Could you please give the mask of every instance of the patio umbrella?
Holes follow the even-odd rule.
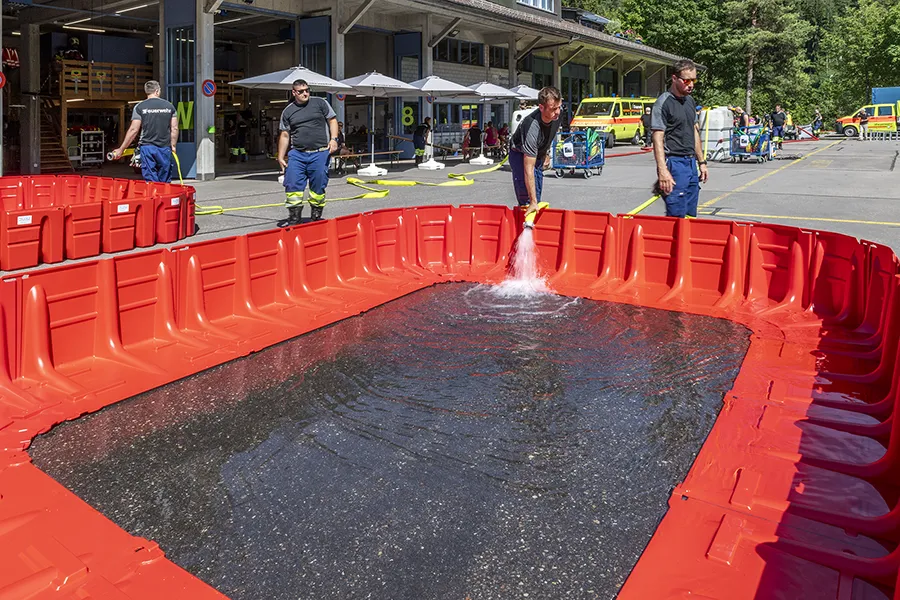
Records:
[[[351,90],[349,86],[299,65],[288,69],[234,81],[228,84],[232,85],[255,89],[282,90],[290,90],[294,81],[301,78],[307,82],[312,91],[319,92],[338,92]]]
[[[539,90],[538,90],[526,85],[519,85],[510,89],[510,90],[518,94],[525,99],[532,100],[537,100],[539,94]]]
[[[421,91],[423,95],[437,98],[440,97],[448,97],[471,96],[472,92],[468,87],[446,80],[437,76],[432,75],[408,84]],[[434,170],[443,169],[445,165],[438,161],[434,160],[431,140],[429,140],[427,147],[428,160],[423,162],[418,165],[418,169],[429,170]]]
[[[417,96],[424,95],[420,90],[402,81],[375,72],[371,72],[353,78],[345,79],[339,82],[354,89],[358,94],[372,97],[372,115],[370,132],[371,138],[371,164],[357,172],[365,176],[381,176],[386,174],[387,170],[377,167],[374,162],[374,131],[375,101],[376,97]]]
[[[523,98],[518,93],[488,82],[482,82],[468,87],[473,95],[480,98],[482,105],[488,99],[514,99]],[[480,157],[470,160],[470,164],[480,165],[484,166],[493,164],[493,160],[484,156],[484,144],[482,136]]]

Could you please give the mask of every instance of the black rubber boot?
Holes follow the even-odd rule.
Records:
[[[325,207],[319,206],[311,205],[311,221],[318,221],[323,219],[322,214]]]
[[[278,221],[277,226],[281,228],[297,225],[301,223],[303,207],[301,204],[301,206],[291,207],[288,208],[289,213],[288,218]]]

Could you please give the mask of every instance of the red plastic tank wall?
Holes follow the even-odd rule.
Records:
[[[750,349],[710,435],[685,480],[672,491],[669,510],[621,592],[621,598],[897,598],[900,528],[897,480],[900,472],[900,368],[900,270],[891,249],[842,235],[773,225],[547,210],[540,213],[534,233],[541,268],[559,293],[729,318],[753,330]],[[79,263],[0,280],[0,560],[0,597],[60,596],[110,598],[212,598],[220,595],[165,559],[154,543],[129,536],[30,464],[25,450],[33,437],[57,423],[369,309],[407,293],[444,281],[496,282],[505,277],[513,244],[521,228],[521,214],[503,206],[464,205],[380,210],[295,227]],[[119,191],[156,202],[154,209],[171,236],[177,211],[181,236],[186,210],[171,205],[171,189],[88,181],[73,195],[115,204]],[[24,203],[23,185],[43,190],[33,198],[52,197],[53,185],[78,186],[62,178],[0,186],[3,203]]]
[[[71,176],[0,177],[0,201],[2,205],[0,219],[0,270],[14,270],[70,259],[87,258],[105,252],[116,252],[163,243],[172,243],[194,234],[194,189],[186,186],[107,178]]]

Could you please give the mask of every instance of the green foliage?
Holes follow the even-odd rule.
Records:
[[[566,0],[566,4],[580,7],[614,20],[614,31],[630,28],[642,36],[647,44],[678,55],[689,57],[707,67],[695,94],[701,103],[715,105],[744,105],[749,84],[754,114],[769,112],[778,101],[794,114],[795,120],[808,122],[817,106],[828,120],[847,114],[869,101],[872,87],[900,85],[900,0],[681,0]],[[747,77],[752,63],[752,78]]]

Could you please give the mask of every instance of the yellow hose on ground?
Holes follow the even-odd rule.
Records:
[[[347,178],[346,183],[368,191],[358,195],[342,198],[328,198],[327,202],[334,202],[364,199],[381,199],[389,195],[389,190],[382,190],[368,186],[373,185],[411,187],[416,185],[438,187],[455,187],[472,185],[475,181],[469,176],[496,171],[502,167],[508,160],[508,156],[496,164],[488,168],[463,174],[447,174],[451,181],[441,183],[423,182],[412,180],[374,180],[366,181],[355,178]],[[284,207],[284,202],[227,208],[219,206],[196,206],[195,214],[199,216],[217,215],[232,212],[268,208]],[[182,174],[178,164],[179,176]],[[178,160],[176,155],[176,164]]]

